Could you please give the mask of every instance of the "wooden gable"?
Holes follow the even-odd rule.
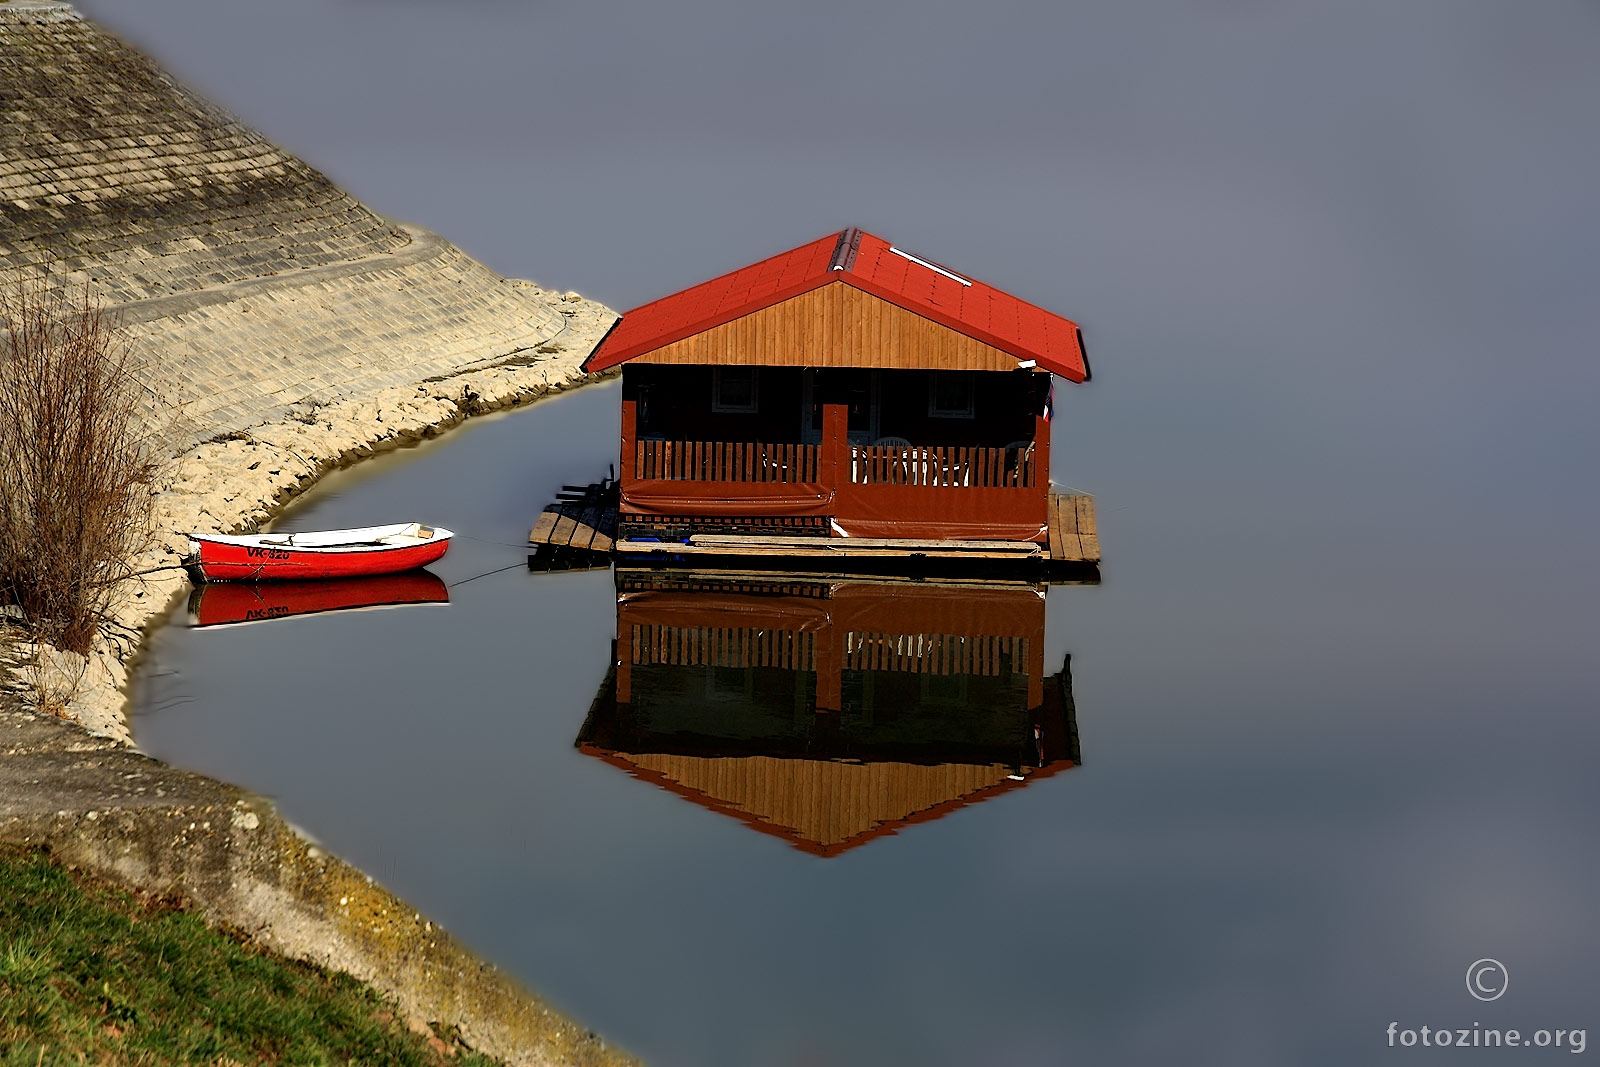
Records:
[[[654,753],[618,753],[583,745],[582,750],[710,809],[739,819],[753,828],[788,841],[797,848],[823,856],[836,855],[912,824],[936,819],[956,809],[1072,767],[1071,760],[1041,768],[959,764],[925,765],[896,762],[868,763],[782,758],[765,756],[715,757]]]
[[[1013,370],[1019,366],[1017,357],[845,283],[833,282],[632,358],[634,363],[740,365],[937,370]]]

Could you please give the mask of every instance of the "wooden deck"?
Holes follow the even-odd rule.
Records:
[[[631,540],[616,542],[615,551],[621,556],[677,555],[738,556],[765,556],[851,559],[864,558],[894,558],[1023,560],[1028,559],[1042,560],[1046,556],[1041,546],[1030,542],[796,537],[753,535],[692,535],[685,543]]]
[[[542,512],[532,528],[529,539],[534,551],[529,560],[530,566],[548,569],[575,569],[583,566],[607,566],[614,546],[619,502],[618,483],[609,479],[585,486],[564,486],[557,499]]]
[[[855,538],[753,534],[694,534],[683,540],[617,539],[619,495],[618,483],[608,479],[586,486],[566,486],[534,524],[529,539],[535,550],[529,564],[558,568],[603,565],[612,558],[637,566],[673,562],[694,567],[743,559],[754,565],[804,560],[810,568],[835,566],[846,571],[862,567],[969,565],[1005,568],[1019,563],[1075,572],[1095,569],[1101,559],[1092,497],[1078,494],[1051,494],[1048,503],[1048,542]]]
[[[1051,493],[1049,500],[1049,551],[1051,562],[1097,564],[1101,561],[1093,499],[1090,495]]]

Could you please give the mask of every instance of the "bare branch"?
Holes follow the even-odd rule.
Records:
[[[150,369],[90,287],[69,288],[51,277],[48,265],[43,271],[19,269],[0,282],[0,602],[19,604],[39,638],[71,651],[87,652],[119,582],[133,573],[133,561],[153,543],[151,486],[167,460],[160,429],[144,402]]]

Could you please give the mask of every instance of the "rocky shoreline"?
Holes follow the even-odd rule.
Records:
[[[191,586],[179,565],[191,529],[233,533],[261,529],[322,475],[375,454],[438,435],[469,417],[527,402],[592,381],[579,366],[616,317],[605,307],[569,293],[557,298],[566,328],[533,350],[514,353],[488,366],[329,404],[299,404],[281,421],[243,429],[226,430],[178,457],[155,496],[157,543],[133,567],[136,572],[114,600],[107,628],[88,659],[25,644],[18,648],[22,659],[39,658],[39,668],[9,684],[35,710],[72,720],[94,735],[133,745],[127,717],[129,679],[146,632],[161,621]]]

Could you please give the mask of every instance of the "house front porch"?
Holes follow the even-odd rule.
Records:
[[[630,367],[624,377],[620,521],[626,535],[682,540],[695,533],[741,533],[891,539],[1046,541],[1049,422],[1042,415],[1039,377],[1022,372],[980,373],[890,372],[780,368]]]

